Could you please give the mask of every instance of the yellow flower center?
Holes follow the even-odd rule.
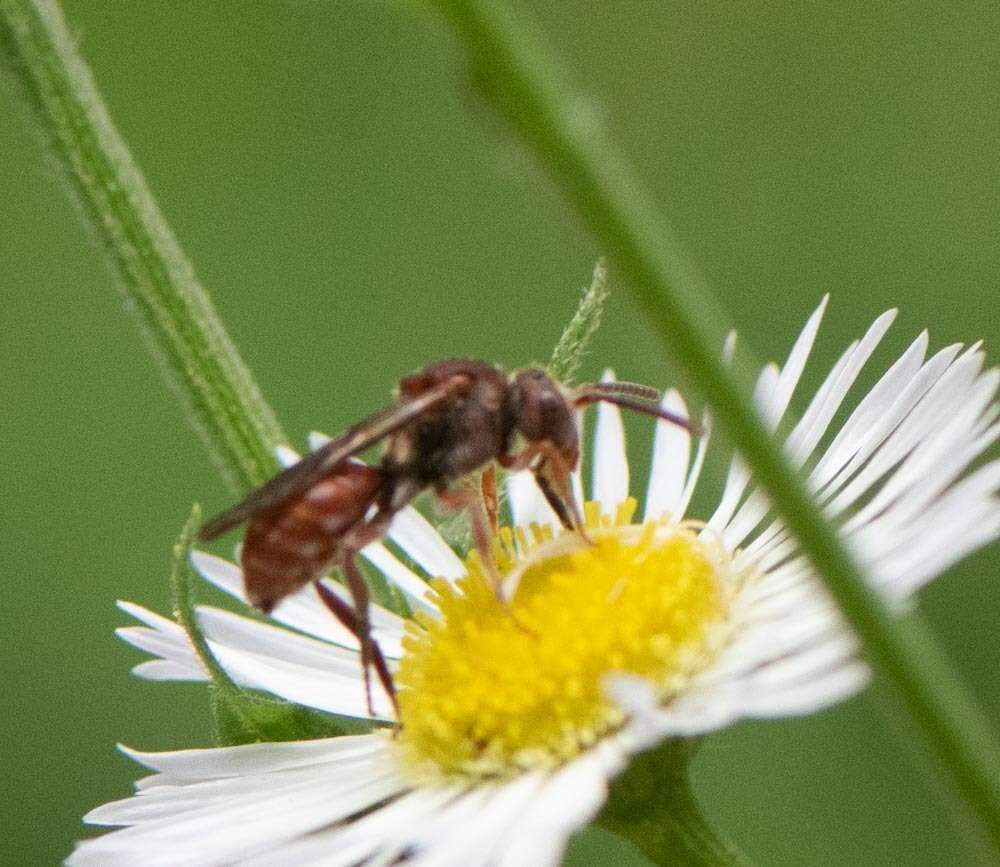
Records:
[[[727,557],[686,526],[661,522],[630,524],[636,501],[629,500],[619,508],[615,521],[600,517],[595,504],[586,504],[589,543],[573,532],[553,538],[549,529],[518,530],[518,549],[510,529],[502,529],[494,552],[508,602],[501,604],[475,552],[467,560],[468,573],[453,586],[441,580],[433,581],[440,618],[418,616],[404,640],[405,653],[396,675],[401,723],[399,742],[407,767],[420,776],[506,776],[527,768],[556,767],[624,723],[624,713],[607,696],[603,685],[608,674],[625,672],[647,678],[666,701],[712,657],[728,607]]]

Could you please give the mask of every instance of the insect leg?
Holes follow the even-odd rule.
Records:
[[[502,580],[497,570],[492,551],[492,537],[487,516],[480,498],[474,491],[467,489],[444,489],[436,491],[437,500],[445,509],[452,511],[467,510],[472,524],[474,543],[498,599],[502,604],[506,604],[502,595]]]
[[[497,600],[505,613],[509,616],[517,627],[529,635],[535,636],[536,633],[523,624],[515,615],[503,593],[503,582],[495,563],[492,550],[492,537],[489,532],[487,520],[479,497],[473,489],[443,489],[435,492],[438,500],[444,508],[456,511],[467,508],[472,523],[474,543]]]
[[[338,561],[344,571],[347,587],[351,594],[354,605],[354,614],[356,626],[355,634],[359,639],[366,697],[369,713],[373,715],[370,674],[369,667],[373,665],[388,695],[396,708],[395,690],[381,651],[372,637],[369,613],[370,603],[367,583],[356,562],[356,555],[368,544],[384,536],[394,515],[393,511],[380,508],[371,518],[355,527],[345,535],[341,542]]]
[[[317,581],[315,585],[321,600],[341,623],[357,637],[363,649],[365,644],[362,636],[363,630],[356,612],[349,604],[321,582]],[[382,651],[377,642],[370,640],[371,663],[374,667],[381,683],[398,713],[394,684]],[[362,648],[362,663],[364,671],[369,714],[374,715],[371,701],[368,665],[364,662],[365,654]]]
[[[497,476],[495,464],[490,463],[483,472],[481,478],[481,491],[482,499],[492,536],[496,535],[498,531],[498,518],[499,506],[497,486]]]

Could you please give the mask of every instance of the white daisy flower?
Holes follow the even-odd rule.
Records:
[[[394,671],[399,691],[400,720],[385,694],[375,693],[376,712],[397,727],[358,736],[159,753],[124,752],[154,772],[138,782],[135,796],[98,807],[85,821],[124,828],[78,845],[69,865],[388,865],[555,865],[571,835],[596,816],[613,779],[636,753],[666,738],[704,734],[746,717],[780,717],[810,713],[859,691],[870,676],[852,634],[739,458],[733,461],[716,509],[703,521],[686,517],[709,442],[709,422],[695,443],[684,429],[657,424],[643,515],[631,497],[622,423],[615,406],[598,406],[587,517],[592,545],[562,530],[528,475],[509,478],[512,527],[501,532],[495,550],[509,596],[509,612],[499,606],[474,554],[463,561],[419,513],[411,508],[396,518],[386,543],[365,548],[363,556],[406,596],[415,614],[411,621],[375,606],[375,634]],[[926,332],[887,370],[834,434],[827,431],[850,389],[895,316],[889,311],[844,351],[783,443],[790,461],[809,470],[808,484],[874,584],[891,603],[904,604],[925,582],[1000,532],[1000,460],[967,470],[997,436],[996,370],[984,371],[980,348],[947,347],[928,358]],[[270,624],[204,605],[199,621],[214,655],[237,683],[315,709],[361,718],[367,715],[356,640],[329,613],[311,587],[280,603]],[[153,680],[205,680],[205,671],[180,626],[131,603],[120,606],[145,625],[118,630],[123,639],[156,657],[136,667],[136,674]],[[755,403],[773,430],[785,415],[819,328],[825,301],[806,324],[783,367],[765,366],[756,385]],[[237,566],[205,553],[193,554],[194,567],[210,582],[243,601],[243,580]],[[682,397],[670,390],[663,405],[684,415]]]

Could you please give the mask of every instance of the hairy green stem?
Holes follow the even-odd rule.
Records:
[[[933,772],[942,774],[950,793],[1000,856],[1000,750],[990,727],[929,635],[915,619],[897,623],[874,593],[835,530],[825,521],[798,474],[793,471],[754,410],[746,392],[723,367],[718,357],[719,327],[726,319],[627,162],[580,107],[587,104],[572,93],[538,33],[521,21],[508,5],[488,0],[434,0],[468,48],[476,81],[548,170],[618,266],[665,347],[713,407],[714,414],[754,472],[756,478],[818,572],[864,644],[866,654],[896,702],[896,716],[910,722],[906,728],[933,758]]]
[[[607,270],[604,261],[598,261],[594,267],[591,284],[584,292],[573,317],[564,330],[554,350],[548,365],[548,372],[556,379],[568,385],[574,381],[590,343],[599,326],[604,306],[610,293],[607,287]]]
[[[173,548],[170,582],[174,615],[176,621],[184,630],[201,665],[207,674],[212,685],[218,692],[228,695],[236,695],[241,689],[234,683],[227,672],[218,662],[198,624],[194,601],[194,593],[191,587],[189,559],[194,541],[201,522],[201,510],[198,504],[194,504],[190,513]]]
[[[151,348],[220,470],[235,490],[244,492],[264,482],[277,468],[272,448],[286,438],[229,338],[208,297],[172,233],[102,101],[55,0],[0,0],[0,38],[4,52],[22,84],[45,136],[66,175],[91,228],[106,251]]]

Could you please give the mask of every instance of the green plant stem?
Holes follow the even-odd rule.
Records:
[[[197,621],[193,591],[191,587],[189,560],[198,529],[201,524],[201,508],[195,503],[173,547],[170,583],[175,620],[186,632],[196,656],[209,678],[211,684],[216,691],[228,696],[237,696],[242,692],[216,658]]]
[[[748,867],[752,863],[731,844],[720,838],[705,819],[689,785],[688,763],[697,745],[697,741],[665,741],[656,749],[636,756],[624,774],[612,783],[610,797],[594,823],[630,841],[654,864],[676,867]]]
[[[942,774],[957,805],[964,803],[968,819],[1000,856],[1000,750],[988,723],[919,621],[895,622],[880,599],[869,590],[862,574],[834,529],[824,520],[799,476],[790,468],[739,385],[724,368],[718,357],[720,310],[624,158],[579,108],[585,104],[565,86],[563,76],[538,33],[521,21],[509,6],[489,0],[434,0],[468,48],[477,82],[554,178],[617,265],[665,347],[712,406],[716,418],[752,468],[756,478],[818,572],[863,643],[866,655],[895,699],[896,716],[911,723],[906,728],[935,759],[932,772]]]
[[[600,324],[602,313],[609,294],[607,286],[607,270],[604,261],[598,261],[595,266],[590,286],[585,291],[571,320],[564,330],[555,348],[547,367],[549,374],[559,381],[568,385],[573,384],[589,345]]]
[[[264,482],[278,468],[272,448],[286,438],[229,338],[208,297],[179,246],[106,109],[56,2],[49,0],[0,0],[0,38],[8,58],[23,86],[47,140],[63,169],[90,225],[110,259],[152,351],[186,407],[188,414],[222,473],[236,491],[246,491]]]

